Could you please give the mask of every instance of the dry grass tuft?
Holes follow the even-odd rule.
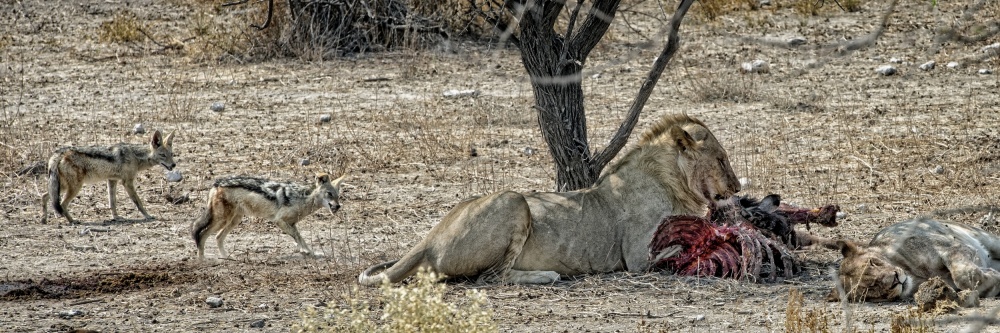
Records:
[[[894,315],[890,325],[890,332],[895,333],[931,333],[936,331],[934,327],[933,317],[928,317],[928,314],[919,310],[919,309],[914,308]]]
[[[785,332],[796,333],[800,332],[821,333],[833,332],[830,326],[830,320],[832,315],[823,309],[804,309],[803,294],[794,288],[790,288],[788,296],[788,303],[786,309]]]
[[[493,315],[492,310],[483,307],[487,300],[484,293],[474,290],[467,291],[464,304],[458,304],[445,301],[444,296],[447,286],[437,282],[439,278],[436,274],[421,270],[411,285],[395,287],[388,283],[382,284],[380,300],[383,304],[383,313],[380,320],[373,320],[372,305],[361,297],[347,297],[348,305],[346,309],[327,309],[323,312],[311,307],[303,313],[301,322],[292,326],[293,332],[357,332],[364,333],[387,332],[498,332],[497,324],[492,319]],[[360,291],[355,290],[354,295],[361,295]]]
[[[126,10],[116,13],[111,20],[103,22],[99,27],[98,36],[99,40],[106,43],[125,43],[142,41],[144,37],[142,31],[142,26],[135,13]]]

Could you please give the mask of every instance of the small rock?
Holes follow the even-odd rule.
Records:
[[[469,156],[472,157],[476,157],[478,156],[478,152],[475,146],[471,144],[469,146]]]
[[[210,296],[204,301],[212,308],[217,308],[222,306],[224,302],[222,298],[217,296]]]
[[[179,194],[168,193],[164,195],[165,200],[169,203],[176,205],[180,205],[190,201],[190,194],[186,192],[185,193]]]
[[[472,97],[476,97],[481,93],[477,90],[472,89],[468,90],[450,90],[443,92],[443,96],[447,98],[453,98]]]
[[[803,45],[807,43],[807,40],[803,38],[799,37],[792,37],[794,38],[790,38],[787,42],[788,45],[793,47]]]
[[[599,79],[601,77],[601,73],[597,73],[590,76],[592,77],[590,78],[595,79]]]
[[[72,309],[70,310],[66,310],[58,312],[58,316],[61,318],[65,319],[69,319],[80,316],[85,315],[85,312],[81,310],[76,309]]]
[[[527,156],[532,156],[536,151],[534,148],[530,147],[525,147],[523,150],[523,154]]]
[[[137,135],[140,135],[146,133],[146,131],[144,127],[141,123],[138,123],[134,125],[133,129],[133,133]]]
[[[934,61],[929,61],[925,63],[920,65],[919,67],[921,70],[928,71],[934,69],[936,65],[936,62]]]
[[[307,166],[311,164],[311,162],[309,158],[303,158],[299,161],[299,165],[303,166]]]
[[[759,5],[762,6],[767,6],[771,5],[771,1],[769,0],[759,0]]]
[[[988,75],[993,73],[992,70],[988,69],[981,69],[976,73],[983,75]]]
[[[955,290],[951,287],[939,277],[934,277],[917,286],[919,287],[913,297],[917,306],[921,311],[937,313],[939,314],[952,312],[958,308],[959,297]]]
[[[996,53],[1000,53],[1000,42],[998,42],[983,47],[982,49],[981,47],[981,52],[994,54]]]
[[[901,64],[904,61],[900,58],[893,57],[888,61],[891,63]]]
[[[744,177],[740,177],[738,180],[741,186],[741,190],[749,188],[752,184],[752,181],[748,178]]]
[[[846,213],[842,211],[839,211],[835,213],[835,218],[839,220],[845,218],[846,218],[847,214]]]
[[[322,123],[327,123],[331,122],[332,118],[330,114],[324,114],[319,117],[319,122]]]
[[[183,176],[180,170],[172,170],[166,172],[166,180],[169,182],[180,182],[183,178]]]
[[[741,65],[741,71],[745,73],[769,73],[769,63],[765,61],[757,59],[751,62],[746,62]]]
[[[897,69],[893,66],[889,65],[885,65],[878,67],[875,71],[879,74],[885,76],[889,76],[893,75],[897,73]]]
[[[946,67],[952,69],[956,69],[960,68],[961,65],[957,62],[956,62],[953,61],[946,64]]]
[[[223,112],[225,108],[225,104],[221,101],[217,101],[217,102],[212,103],[210,107],[210,110],[214,112]]]
[[[858,214],[859,213],[867,213],[868,209],[867,205],[863,204],[859,204],[857,207]]]
[[[941,174],[945,171],[944,170],[943,166],[939,165],[936,165],[931,171],[932,173],[937,174]]]
[[[705,315],[700,314],[691,318],[693,322],[694,321],[703,321],[705,319]]]
[[[265,327],[265,319],[260,319],[250,323],[250,327],[253,328],[261,328]]]

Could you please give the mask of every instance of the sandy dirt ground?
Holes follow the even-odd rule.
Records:
[[[530,89],[515,49],[454,41],[449,47],[314,61],[296,58],[243,62],[231,57],[208,58],[192,50],[207,37],[194,37],[202,20],[239,20],[241,10],[219,11],[183,1],[81,1],[0,1],[0,35],[0,301],[0,330],[12,332],[63,331],[78,328],[107,332],[164,331],[287,331],[307,306],[342,306],[345,295],[374,300],[377,289],[355,289],[357,274],[370,264],[399,257],[461,199],[502,189],[525,191],[554,189],[553,165],[537,128]],[[730,153],[738,175],[752,182],[743,192],[757,196],[775,192],[803,207],[838,203],[846,214],[837,229],[812,228],[817,235],[865,240],[882,227],[910,217],[959,208],[1000,205],[1000,74],[978,75],[978,69],[1000,70],[1000,60],[979,50],[999,37],[968,43],[935,41],[946,27],[968,28],[1000,16],[995,2],[966,19],[963,4],[904,0],[876,45],[853,52],[846,46],[874,30],[886,4],[865,1],[860,12],[847,13],[828,0],[817,16],[806,16],[775,0],[772,9],[734,12],[713,21],[693,12],[682,28],[683,46],[647,105],[635,132],[641,132],[662,114],[685,112],[706,122]],[[544,286],[449,284],[448,297],[457,297],[470,287],[484,291],[502,332],[586,331],[763,332],[784,331],[789,290],[801,290],[806,308],[826,315],[832,330],[889,331],[891,319],[912,307],[912,303],[842,304],[824,302],[840,254],[824,250],[799,251],[805,270],[793,279],[768,284],[673,276],[659,273],[583,276]],[[338,214],[320,211],[298,224],[308,243],[326,254],[318,259],[298,256],[294,242],[269,222],[247,218],[227,240],[231,259],[197,262],[188,227],[204,208],[209,187],[218,176],[243,174],[306,182],[316,172],[349,173]],[[105,185],[88,185],[70,207],[82,224],[68,225],[56,215],[42,225],[39,197],[45,190],[45,179],[15,172],[45,159],[59,146],[146,142],[148,135],[132,135],[134,124],[175,133],[175,159],[185,180],[169,184],[158,166],[138,178],[139,193],[155,220],[145,221],[120,189],[118,206],[126,221],[111,220]],[[661,40],[649,26],[660,24],[637,12],[658,12],[656,2],[642,3],[620,14],[610,35],[591,56],[585,81],[591,146],[602,147],[620,121],[659,49],[641,43]],[[111,43],[99,41],[100,25],[124,10],[134,13],[154,37],[189,44],[184,50],[165,49],[150,41]],[[988,298],[981,307],[938,316],[937,331],[954,331],[970,323],[966,319],[1000,307],[1000,302]],[[1000,221],[981,209],[941,217],[999,231]],[[739,64],[757,59],[770,62],[769,74],[740,74]],[[478,89],[479,97],[445,98],[441,93],[454,89]],[[800,36],[807,43],[794,49],[773,45]],[[875,68],[892,64],[899,70],[894,76],[877,75]],[[204,302],[212,295],[225,302],[215,309]],[[937,68],[923,72],[917,65],[935,60]],[[187,195],[189,201],[172,205],[167,198]],[[226,104],[223,112],[209,110],[214,101]],[[331,115],[331,123],[318,122],[321,115]]]

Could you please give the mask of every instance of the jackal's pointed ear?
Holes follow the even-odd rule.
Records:
[[[324,173],[320,173],[316,175],[317,179],[317,183],[322,184],[330,182],[330,177],[328,174]]]
[[[336,179],[331,182],[334,187],[339,188],[345,178],[346,178],[347,174],[345,173],[340,177]]]
[[[169,147],[172,147],[172,139],[173,141],[175,131],[173,131],[168,135],[167,135],[164,141],[165,141],[165,145]]]
[[[670,134],[671,138],[675,143],[678,150],[682,152],[686,152],[691,149],[694,149],[696,143],[693,137],[686,131],[682,128],[678,126],[675,126],[670,129]]]
[[[151,146],[155,149],[161,147],[163,144],[162,136],[160,131],[159,130],[155,130],[152,135],[150,142]]]

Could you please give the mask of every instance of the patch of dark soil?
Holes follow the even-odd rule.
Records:
[[[91,296],[96,294],[117,293],[163,287],[177,284],[192,283],[198,280],[197,274],[190,265],[183,263],[176,264],[163,264],[152,266],[140,266],[105,270],[66,277],[60,277],[51,279],[45,278],[38,280],[33,279],[13,281],[0,281],[0,300],[5,301],[43,299],[71,299]]]

